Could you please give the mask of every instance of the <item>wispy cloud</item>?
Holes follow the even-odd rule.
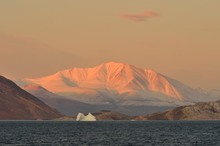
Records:
[[[159,15],[155,12],[151,11],[145,11],[145,12],[137,14],[121,14],[120,17],[128,20],[137,21],[145,21],[149,18],[155,17]]]

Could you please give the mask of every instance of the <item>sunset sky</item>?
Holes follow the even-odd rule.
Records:
[[[44,0],[40,1],[24,0],[0,0],[0,74],[6,76],[18,78],[35,77],[45,76],[67,68],[80,67],[92,67],[108,61],[113,61],[131,64],[143,68],[150,68],[168,76],[174,78],[195,88],[200,87],[204,89],[220,89],[220,0],[184,0],[180,1],[174,0],[91,0]]]

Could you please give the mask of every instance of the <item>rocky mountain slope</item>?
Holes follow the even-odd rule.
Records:
[[[45,119],[52,119],[57,118],[62,116],[61,114],[54,109],[51,108],[45,104],[37,98],[25,91],[19,87],[13,82],[9,80],[2,76],[0,76],[0,120],[24,120]]]
[[[215,101],[217,102],[203,102],[197,103],[194,105],[183,106],[176,108],[175,109],[163,112],[151,114],[146,116],[140,116],[135,119],[140,120],[220,120],[220,101]]]

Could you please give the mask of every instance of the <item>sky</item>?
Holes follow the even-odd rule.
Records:
[[[15,78],[34,78],[49,75],[61,70],[76,67],[93,67],[102,63],[112,61],[126,63],[143,68],[149,68],[180,81],[194,88],[202,88],[207,90],[216,89],[220,89],[220,0],[186,0],[182,1],[172,0],[89,0],[45,0],[41,1],[19,0],[0,0],[0,75],[9,76]]]

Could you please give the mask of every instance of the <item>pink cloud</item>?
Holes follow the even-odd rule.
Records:
[[[158,14],[154,12],[150,11],[145,11],[145,12],[137,14],[124,14],[120,15],[122,19],[123,18],[128,20],[137,21],[144,21],[148,19],[149,18],[155,17],[159,15]]]

